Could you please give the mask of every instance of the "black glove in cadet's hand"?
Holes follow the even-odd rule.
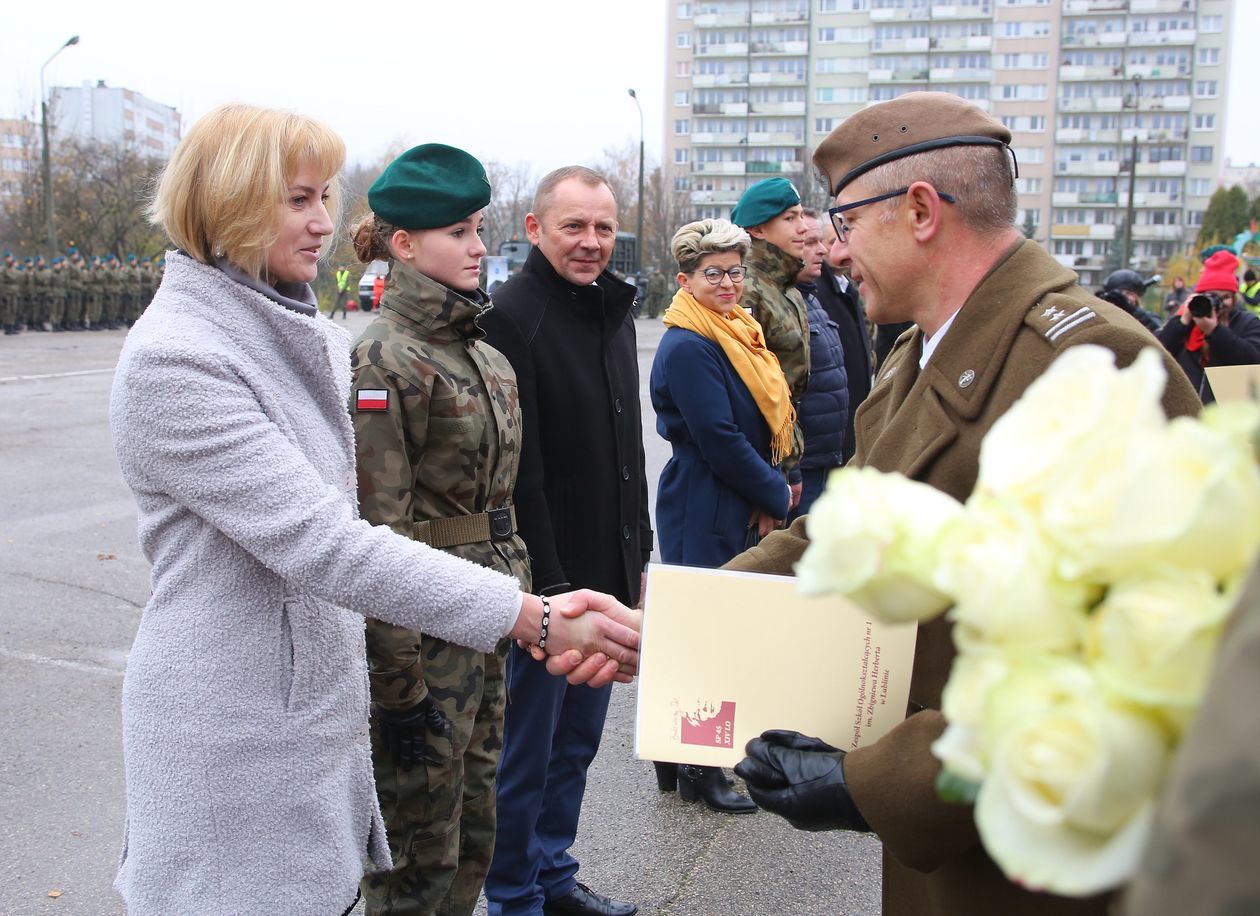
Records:
[[[442,752],[433,746],[430,737],[442,739],[449,743],[451,736],[451,725],[443,713],[434,703],[431,697],[426,695],[418,704],[406,710],[388,710],[377,705],[374,709],[378,731],[382,744],[395,760],[405,769],[422,764],[438,764],[442,762]]]
[[[833,829],[869,831],[869,827],[850,796],[843,772],[844,752],[816,738],[805,736],[796,731],[771,730],[748,742],[746,749],[747,757],[735,766],[735,773],[747,783],[750,797],[759,807],[782,816],[797,829],[813,831]]]

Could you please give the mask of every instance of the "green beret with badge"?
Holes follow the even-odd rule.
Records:
[[[731,215],[731,222],[740,227],[745,229],[762,225],[777,217],[785,211],[801,202],[799,193],[793,184],[785,178],[777,177],[760,181],[747,188],[733,209]]]
[[[491,200],[491,187],[482,164],[467,152],[444,144],[430,143],[414,147],[397,157],[374,182],[368,193],[369,208],[382,220],[396,227],[412,230],[438,228],[451,225],[486,207]]]
[[[835,195],[850,182],[878,166],[911,155],[954,146],[991,146],[1009,150],[1011,133],[1002,123],[972,103],[950,93],[925,91],[911,93],[868,107],[849,117],[826,137],[813,154],[813,162],[830,195]]]

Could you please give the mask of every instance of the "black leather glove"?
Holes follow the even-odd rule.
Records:
[[[441,749],[435,746],[431,738],[444,739],[448,747],[452,734],[451,723],[427,694],[418,704],[406,710],[388,710],[377,705],[374,710],[379,737],[383,746],[404,770],[422,764],[440,764],[443,759]]]
[[[760,807],[782,816],[797,829],[813,831],[840,829],[866,832],[871,830],[849,795],[843,772],[844,752],[816,738],[805,736],[796,731],[771,730],[748,742],[746,749],[747,757],[735,766],[735,773],[747,782],[750,797]]]

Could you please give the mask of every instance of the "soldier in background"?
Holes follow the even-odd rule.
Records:
[[[104,330],[102,317],[103,311],[103,301],[101,281],[102,270],[99,256],[93,256],[89,263],[85,263],[84,276],[84,316],[87,327],[94,332]]]
[[[18,322],[18,305],[22,280],[17,264],[11,252],[5,251],[0,259],[0,326],[5,334],[10,336],[19,333],[20,329]]]
[[[85,307],[85,291],[86,281],[83,258],[78,252],[76,247],[71,246],[68,250],[65,272],[66,303],[63,322],[67,330],[82,330],[86,328],[84,311]]]
[[[65,257],[57,256],[52,259],[47,285],[47,319],[50,329],[54,332],[63,332],[67,329],[64,323],[64,312],[66,304],[66,290]]]
[[[798,273],[803,267],[806,230],[799,193],[786,178],[771,178],[756,183],[745,191],[732,211],[731,221],[747,231],[753,240],[746,264],[747,268],[741,305],[749,309],[762,328],[766,347],[777,357],[792,394],[793,405],[798,408],[807,388],[810,369],[809,324],[804,299],[795,286]],[[803,437],[798,422],[793,431],[793,448],[782,464],[791,492],[789,510],[795,509],[802,492],[802,478],[799,463],[803,450]]]
[[[102,291],[102,318],[105,329],[110,330],[118,329],[121,325],[122,289],[121,264],[117,256],[111,253],[106,257],[99,281]]]
[[[18,295],[17,304],[19,327],[29,330],[42,330],[34,325],[34,319],[36,312],[36,286],[34,260],[28,256],[18,267],[19,271]]]
[[[351,408],[356,440],[361,516],[472,562],[517,577],[523,589],[530,589],[529,559],[511,504],[522,440],[522,422],[515,374],[505,358],[484,342],[477,320],[489,307],[489,297],[479,288],[483,214],[492,193],[482,165],[467,152],[440,144],[424,144],[402,154],[389,165],[368,192],[372,212],[352,232],[360,261],[390,260],[390,277],[378,314],[354,346]],[[495,839],[495,777],[502,744],[505,703],[504,666],[506,639],[490,654],[369,617],[367,645],[374,712],[373,759],[379,795],[395,868],[365,877],[362,886],[370,914],[472,914],[490,863]]]
[[[647,317],[655,319],[660,315],[669,298],[668,281],[660,267],[656,267],[647,282]]]

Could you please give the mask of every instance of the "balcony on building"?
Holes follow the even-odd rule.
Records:
[[[1146,162],[1138,162],[1136,173],[1137,177],[1176,177],[1185,176],[1187,169],[1187,162],[1183,160],[1176,161]]]
[[[1131,63],[1125,67],[1125,76],[1129,79],[1139,78],[1144,80],[1157,79],[1168,79],[1187,78],[1191,74],[1192,68],[1189,60],[1176,65],[1141,64]]]
[[[929,72],[929,79],[934,82],[974,82],[993,83],[993,70],[989,68],[931,68]]]
[[[1055,176],[1090,176],[1113,177],[1120,173],[1120,160],[1094,160],[1092,161],[1060,161],[1055,163],[1054,172]]]
[[[748,142],[751,146],[766,147],[799,146],[804,145],[804,127],[798,131],[779,131],[749,132],[748,137]]]
[[[1087,98],[1060,98],[1058,105],[1058,112],[1117,112],[1121,110],[1123,99],[1119,96],[1108,96],[1110,97]]]
[[[717,205],[732,206],[738,202],[743,193],[743,189],[725,189],[721,190],[699,190],[690,192],[690,200],[693,205]]]
[[[716,28],[742,26],[747,26],[750,20],[748,10],[736,12],[729,12],[707,13],[694,15],[692,20],[693,28]]]
[[[1117,143],[1120,139],[1120,130],[1115,128],[1108,129],[1096,128],[1060,128],[1055,131],[1055,142],[1063,144],[1084,143]]]
[[[809,21],[808,5],[803,5],[796,10],[784,10],[765,12],[751,12],[751,22],[753,26],[764,25],[807,25]]]
[[[700,162],[692,162],[692,173],[703,173],[707,175],[745,175],[745,161]]]
[[[1093,223],[1089,224],[1051,224],[1051,238],[1074,238],[1111,241],[1116,237],[1116,228],[1114,224]]]
[[[930,18],[930,10],[925,7],[903,8],[872,8],[869,12],[870,22],[875,23],[926,20]]]
[[[895,53],[925,53],[929,50],[930,40],[924,36],[919,38],[897,39],[875,39],[870,42],[870,52],[874,54]]]
[[[1118,200],[1117,192],[1063,192],[1057,191],[1052,193],[1052,206],[1069,206],[1081,204],[1102,205],[1115,205]]]
[[[926,82],[929,78],[929,70],[925,68],[899,68],[897,69],[876,69],[871,71],[869,75],[870,82]]]
[[[789,72],[765,71],[763,72],[750,72],[749,77],[749,84],[755,86],[790,86],[805,85],[807,75],[803,72]]]
[[[747,42],[725,42],[721,43],[697,44],[694,49],[697,56],[710,58],[719,57],[737,57],[742,58],[747,56],[749,52],[749,46]]]
[[[1188,135],[1188,130],[1184,128],[1180,129],[1125,128],[1120,131],[1120,140],[1128,144],[1135,138],[1141,143],[1160,141],[1165,142],[1186,142]]]
[[[692,87],[703,88],[722,86],[748,86],[748,73],[723,73],[721,74],[693,74],[692,79]]]
[[[788,55],[800,57],[808,54],[808,41],[767,41],[765,42],[752,42],[749,49],[753,56],[765,56]]]
[[[747,141],[747,135],[743,133],[727,132],[692,132],[691,139],[693,146],[737,146]]]
[[[1171,13],[1194,12],[1195,6],[1192,0],[1129,0],[1128,11],[1132,14],[1146,14],[1153,13],[1158,14]]]
[[[1125,78],[1125,69],[1120,66],[1098,66],[1064,65],[1059,67],[1059,81],[1064,82],[1114,80]]]
[[[990,51],[993,46],[993,37],[986,35],[979,36],[965,36],[945,37],[928,39],[928,46],[931,51]],[[916,42],[924,39],[911,39]]]
[[[806,103],[803,99],[799,101],[776,101],[770,102],[755,101],[748,103],[750,113],[760,115],[804,115],[806,111]]]
[[[1139,241],[1180,241],[1185,229],[1179,225],[1134,225],[1132,235],[1133,239]]]
[[[1127,12],[1130,0],[1063,0],[1062,13],[1067,16],[1123,12]]]
[[[1061,41],[1062,48],[1120,47],[1126,44],[1127,32],[1123,31],[1108,31],[1099,33],[1095,32],[1089,32],[1074,34],[1063,34]]]
[[[980,19],[987,20],[992,18],[992,9],[989,3],[982,4],[933,4],[930,8],[930,18],[936,20],[957,20]]]
[[[1129,32],[1128,37],[1128,44],[1132,46],[1150,46],[1167,45],[1174,46],[1185,45],[1189,46],[1195,44],[1197,33],[1195,29],[1175,30],[1151,32]]]

